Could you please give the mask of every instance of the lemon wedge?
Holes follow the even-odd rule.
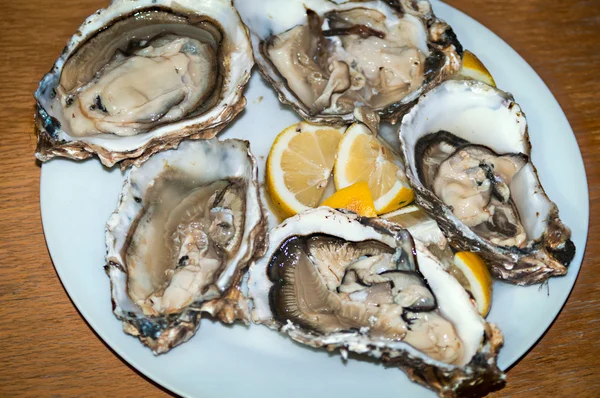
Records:
[[[337,191],[359,182],[366,182],[372,194],[377,214],[392,212],[412,202],[415,194],[409,185],[399,158],[390,148],[377,138],[373,136],[368,128],[364,124],[357,123],[350,126],[339,143],[334,171],[334,180]]]
[[[467,282],[469,286],[465,287],[471,294],[475,300],[478,311],[484,318],[488,314],[491,307],[492,299],[492,278],[485,263],[481,257],[475,253],[469,252],[457,252],[454,257],[454,266],[460,270]]]
[[[316,207],[322,200],[332,173],[337,147],[342,137],[344,129],[312,124],[305,122],[300,122],[285,129],[277,136],[270,150],[266,164],[266,188],[277,213],[282,217],[286,218],[312,207]]]
[[[323,206],[328,206],[334,208],[340,208],[349,210],[366,217],[377,217],[373,200],[368,184],[365,182],[359,182],[336,192],[322,203]]]
[[[491,74],[482,62],[478,59],[476,55],[469,51],[465,49],[463,56],[463,63],[460,75],[464,77],[481,81],[491,86],[496,87],[495,81]]]

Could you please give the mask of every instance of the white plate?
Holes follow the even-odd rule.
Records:
[[[103,269],[105,252],[104,239],[105,222],[116,206],[123,179],[122,171],[104,169],[96,159],[79,163],[60,159],[43,164],[41,179],[41,205],[43,224],[48,247],[59,277],[76,306],[95,331],[120,355],[142,373],[167,388],[183,396],[226,397],[246,395],[268,397],[284,395],[289,398],[332,395],[348,397],[378,396],[390,391],[402,391],[404,397],[433,396],[431,392],[410,382],[402,371],[359,360],[343,362],[338,355],[306,348],[267,328],[255,325],[248,327],[238,324],[229,327],[203,319],[198,333],[188,342],[165,355],[156,357],[136,339],[123,333],[120,322],[112,314],[108,279]],[[505,345],[499,356],[499,367],[506,369],[524,354],[551,324],[565,302],[578,274],[586,244],[589,214],[587,183],[582,159],[574,135],[564,114],[549,90],[529,65],[501,39],[472,19],[443,3],[434,2],[435,12],[452,26],[465,47],[476,53],[490,70],[500,87],[512,93],[527,114],[533,148],[532,157],[547,193],[559,206],[561,218],[571,229],[577,252],[566,277],[552,279],[547,287],[536,286],[525,288],[499,283],[494,286],[494,304],[488,320],[498,324],[505,336]],[[278,132],[299,119],[292,111],[279,103],[273,92],[255,72],[246,93],[248,106],[241,116],[222,136],[249,139],[262,173],[270,145]]]

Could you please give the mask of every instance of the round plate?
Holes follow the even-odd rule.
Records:
[[[41,205],[43,224],[48,247],[59,277],[79,311],[99,335],[124,359],[145,375],[180,395],[210,397],[239,396],[249,393],[253,396],[272,397],[284,395],[289,398],[332,395],[348,397],[378,396],[390,391],[402,391],[404,396],[433,396],[432,392],[409,381],[402,371],[361,360],[342,361],[338,354],[310,349],[262,326],[225,326],[204,318],[197,334],[188,342],[157,358],[135,338],[125,334],[111,310],[109,280],[104,271],[104,224],[116,206],[124,175],[119,169],[107,170],[96,159],[82,162],[57,159],[43,165],[41,179]],[[472,19],[443,3],[433,2],[435,12],[452,26],[465,47],[476,53],[489,69],[500,87],[512,93],[527,114],[533,150],[532,157],[547,193],[558,205],[562,219],[571,229],[577,252],[567,276],[550,280],[548,285],[523,288],[496,282],[494,286],[493,307],[488,319],[500,327],[506,339],[499,356],[499,367],[506,369],[524,354],[548,328],[565,302],[578,274],[586,242],[589,214],[587,183],[582,159],[574,135],[562,110],[544,83],[527,63],[501,39]],[[299,120],[298,115],[279,103],[274,93],[255,71],[246,93],[249,105],[235,123],[225,130],[223,138],[235,137],[249,140],[259,163],[261,178],[269,148],[278,132]]]

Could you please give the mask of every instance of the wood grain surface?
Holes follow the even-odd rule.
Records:
[[[32,95],[40,79],[50,68],[69,38],[86,16],[107,4],[108,0],[30,0],[3,2],[0,14],[0,358],[0,396],[164,396],[170,394],[129,366],[107,347],[80,316],[64,290],[56,274],[46,247],[40,219],[39,186],[40,167],[34,159],[35,139],[33,128],[34,101]],[[495,32],[525,58],[550,87],[568,117],[581,149],[588,177],[591,208],[589,241],[580,275],[568,302],[550,329],[528,354],[509,371],[507,387],[493,396],[529,397],[536,396],[600,397],[600,247],[597,243],[600,236],[600,118],[600,1],[594,0],[447,0],[449,4],[467,13]]]

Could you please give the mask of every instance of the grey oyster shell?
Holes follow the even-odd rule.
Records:
[[[189,0],[113,0],[107,8],[99,10],[87,18],[70,40],[50,71],[43,77],[35,94],[36,103],[35,126],[37,138],[36,158],[43,162],[56,157],[65,157],[79,161],[96,155],[105,166],[110,167],[120,162],[122,169],[134,163],[139,165],[155,152],[176,147],[183,139],[208,139],[213,137],[229,124],[244,107],[246,102],[242,92],[250,77],[253,61],[249,32],[229,0],[216,0],[208,2],[200,2]],[[118,24],[116,38],[130,44],[122,43],[112,56],[111,63],[118,63],[124,51],[128,58],[130,48],[142,29],[150,37],[162,38],[173,29],[171,35],[193,36],[192,27],[208,26],[206,31],[198,33],[199,37],[205,37],[207,32],[214,33],[216,61],[211,61],[217,69],[213,77],[202,81],[215,82],[207,99],[197,98],[198,103],[191,105],[182,114],[149,113],[149,119],[134,119],[138,125],[145,126],[136,133],[128,132],[121,122],[117,122],[107,131],[74,134],[64,111],[89,83],[75,79],[77,85],[74,89],[61,89],[61,75],[71,61],[77,63],[71,70],[89,70],[88,74],[96,80],[110,72],[109,65],[89,65],[90,54],[103,54],[108,45],[85,52],[86,45],[94,46],[94,40]],[[109,115],[114,121],[122,113],[108,109]],[[99,101],[89,109],[95,108],[106,110],[105,106]],[[137,32],[127,33],[134,25]],[[76,107],[84,112],[87,107]],[[99,113],[98,120],[105,115]],[[68,95],[61,94],[66,90]],[[166,30],[159,26],[167,26]]]
[[[458,250],[477,252],[485,261],[495,277],[519,285],[527,285],[544,282],[550,277],[564,275],[575,253],[575,249],[569,228],[561,222],[557,206],[549,199],[540,183],[536,169],[530,158],[531,148],[525,114],[510,94],[477,81],[454,80],[445,82],[420,98],[418,102],[403,119],[399,133],[403,148],[407,176],[416,193],[416,202],[435,219],[453,247]],[[457,147],[473,144],[499,155],[518,156],[525,160],[524,166],[517,172],[508,186],[510,190],[510,199],[514,204],[527,236],[521,246],[497,244],[481,236],[455,215],[451,206],[446,205],[423,180],[419,174],[419,170],[424,161],[421,156],[424,139],[434,140],[433,134],[444,134],[457,143]]]
[[[248,302],[240,289],[241,278],[250,262],[264,253],[267,223],[259,192],[256,161],[250,151],[248,142],[234,139],[221,141],[215,140],[184,141],[177,150],[169,150],[156,154],[143,164],[129,169],[117,207],[106,224],[106,271],[110,279],[114,315],[122,321],[124,332],[137,337],[156,354],[164,353],[192,337],[199,326],[202,314],[208,314],[225,323],[237,321],[250,322]]]
[[[250,267],[248,284],[250,297],[255,305],[252,314],[253,321],[285,334],[302,344],[331,351],[339,350],[344,357],[350,352],[366,356],[389,365],[401,368],[412,380],[433,390],[444,397],[480,395],[502,387],[505,382],[505,376],[498,368],[496,362],[498,352],[503,343],[502,335],[495,325],[487,323],[475,309],[470,300],[469,296],[456,279],[446,272],[437,258],[420,242],[412,239],[407,231],[383,219],[367,218],[321,206],[289,218],[269,232],[269,247],[264,257],[256,260]],[[423,348],[418,349],[403,340],[390,339],[374,333],[379,321],[370,319],[371,327],[351,328],[326,332],[311,325],[329,316],[327,310],[305,304],[316,311],[313,318],[306,320],[298,311],[303,302],[293,300],[281,291],[290,289],[289,284],[294,283],[289,276],[281,276],[281,256],[296,264],[300,264],[294,250],[289,251],[289,243],[298,238],[311,237],[316,234],[346,241],[350,247],[355,244],[375,244],[404,252],[408,250],[414,254],[415,265],[435,296],[439,313],[453,324],[463,343],[463,355],[453,363],[444,362],[431,352]],[[328,269],[337,269],[337,263],[330,261],[320,271],[324,281],[335,282],[330,275],[322,272]],[[330,251],[329,259],[339,256],[340,264],[344,264],[344,250]],[[311,291],[309,279],[303,279],[302,291]],[[284,304],[288,311],[275,308]],[[299,278],[302,272],[298,269],[295,278]],[[405,265],[412,261],[405,260],[401,262]],[[274,272],[279,273],[280,277],[275,277]]]
[[[331,104],[323,110],[310,109],[317,102],[309,104],[303,102],[271,60],[265,49],[275,36],[307,23],[308,10],[312,10],[320,19],[328,13],[356,9],[370,10],[387,15],[390,21],[406,16],[419,26],[422,51],[427,52],[424,68],[425,79],[423,84],[399,98],[382,106],[372,107],[359,101],[354,101],[354,106],[368,108],[370,114],[373,110],[382,120],[394,123],[402,117],[419,96],[455,74],[460,70],[462,63],[462,48],[450,26],[433,14],[430,3],[426,0],[414,1],[405,0],[377,1],[343,0],[339,1],[317,0],[291,0],[284,3],[278,0],[235,0],[234,4],[252,33],[252,42],[256,62],[262,75],[275,89],[281,102],[291,106],[303,119],[316,123],[338,125],[350,124],[355,120],[354,107],[341,111]],[[321,74],[334,76],[335,71],[323,69]]]

